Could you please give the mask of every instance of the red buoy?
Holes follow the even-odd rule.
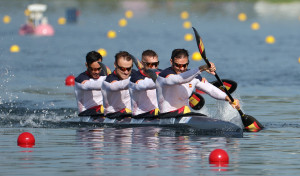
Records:
[[[209,159],[210,164],[214,164],[219,163],[228,164],[229,162],[229,157],[226,151],[222,149],[217,149],[213,150],[210,154]]]
[[[33,135],[31,133],[27,132],[24,132],[20,134],[17,141],[18,145],[18,146],[22,147],[29,148],[35,145],[35,139]]]
[[[68,86],[74,86],[75,84],[75,77],[72,75],[70,75],[66,77],[65,81],[65,85]]]

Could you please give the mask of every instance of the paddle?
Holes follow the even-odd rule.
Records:
[[[100,75],[103,74],[105,76],[109,75],[108,74],[107,68],[106,65],[101,62],[98,62],[98,63],[101,67]]]
[[[237,83],[235,81],[227,79],[222,79],[222,81],[224,85],[231,95],[234,91],[235,91],[237,87]],[[222,85],[217,81],[212,81],[214,82],[209,82],[212,84],[217,87],[221,90],[225,92],[225,90],[224,90]],[[206,93],[201,91],[197,89],[196,88],[196,92],[201,94],[205,94]]]
[[[241,109],[238,109],[238,111],[240,115],[244,126],[246,131],[255,132],[257,132],[264,128],[262,124],[259,122],[253,117],[249,115],[244,114]],[[193,28],[198,48],[201,55],[204,60],[209,67],[211,67],[211,65],[206,56],[204,45],[200,36],[194,27]],[[215,71],[215,76],[220,85],[224,88],[223,89],[232,102],[234,102],[234,100],[227,89],[225,87],[223,83],[216,72]]]

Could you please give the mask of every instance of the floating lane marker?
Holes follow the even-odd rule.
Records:
[[[241,13],[238,15],[238,19],[241,21],[246,21],[247,19],[247,15],[245,13]]]
[[[256,22],[252,23],[251,26],[252,30],[258,30],[260,28],[260,24]]]
[[[200,61],[202,58],[201,54],[197,51],[192,54],[192,59],[196,61]]]
[[[10,23],[11,19],[10,16],[6,15],[3,17],[3,23],[7,24]]]
[[[107,53],[105,49],[101,48],[99,50],[98,48],[98,53],[100,53],[102,57],[108,56],[107,55]]]
[[[184,20],[189,18],[189,13],[186,11],[182,11],[180,15],[182,17],[180,18]]]
[[[275,38],[271,35],[270,35],[265,38],[265,42],[269,44],[274,44],[275,42]]]
[[[128,19],[132,18],[134,14],[133,15],[133,11],[129,10],[128,9],[125,13],[125,17]]]
[[[66,18],[62,17],[60,17],[57,22],[58,22],[59,25],[64,25],[66,22]]]
[[[31,133],[27,132],[24,132],[20,134],[17,141],[18,145],[18,146],[26,148],[30,148],[34,146],[35,144],[35,139],[33,135]]]
[[[125,27],[127,24],[127,20],[124,18],[123,18],[119,20],[119,26],[121,27]]]
[[[192,41],[193,39],[193,35],[191,33],[187,33],[184,37],[185,40],[188,41]]]
[[[74,86],[75,84],[75,77],[72,75],[70,75],[66,77],[65,81],[65,85],[68,86]]]
[[[115,38],[117,36],[115,31],[113,30],[109,30],[107,34],[107,37],[111,39]]]
[[[190,29],[192,26],[192,25],[190,21],[186,21],[183,23],[183,27],[186,29]]]
[[[20,50],[19,46],[17,45],[12,45],[10,48],[10,52],[15,53],[19,52]]]

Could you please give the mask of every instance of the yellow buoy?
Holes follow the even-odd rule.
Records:
[[[109,32],[108,30],[107,37],[110,38],[111,38],[111,39],[116,37],[116,32],[114,30],[110,30]]]
[[[107,54],[106,50],[102,48],[98,49],[98,53],[99,53],[103,56],[101,57],[105,57]]]
[[[198,61],[202,59],[202,57],[200,53],[198,52],[194,52],[192,55],[192,59],[196,61]]]
[[[125,17],[129,19],[133,17],[133,11],[129,10],[128,9],[125,13]]]
[[[11,19],[10,16],[6,15],[3,17],[3,22],[6,24],[10,23]]]
[[[259,23],[255,22],[251,24],[252,31],[253,30],[258,30],[260,27]]]
[[[184,37],[185,40],[188,41],[192,41],[193,39],[193,35],[191,33],[187,33]]]
[[[190,29],[192,26],[192,25],[190,21],[186,21],[183,23],[183,27],[186,29]]]
[[[24,14],[25,16],[29,16],[30,14],[30,12],[27,8],[25,11],[24,9]]]
[[[183,11],[182,13],[181,11],[181,19],[185,19],[189,18],[189,13],[187,11]]]
[[[265,42],[269,44],[271,44],[275,43],[275,38],[271,35],[270,35],[266,37]]]
[[[300,58],[299,56],[298,61],[300,64]]]
[[[124,18],[123,18],[119,20],[119,26],[124,27],[127,25],[127,20]]]
[[[66,23],[66,19],[64,17],[60,17],[57,22],[58,22],[59,25],[64,25]]]
[[[15,53],[20,51],[20,49],[18,45],[12,45],[10,48],[10,52]]]
[[[247,19],[247,15],[245,13],[241,13],[238,15],[238,19],[241,21],[246,21]]]

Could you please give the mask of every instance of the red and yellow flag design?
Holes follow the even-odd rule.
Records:
[[[227,90],[229,90],[232,86],[232,85],[226,82],[223,82],[224,85]]]
[[[189,98],[189,103],[191,107],[193,107],[197,105],[199,103],[200,99],[194,94]]]
[[[199,48],[201,56],[204,51],[205,50],[204,45],[201,38],[200,36]]]

